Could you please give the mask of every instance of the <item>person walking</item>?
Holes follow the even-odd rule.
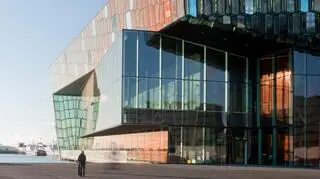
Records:
[[[85,176],[86,159],[86,154],[85,156],[84,151],[81,151],[80,155],[78,157],[78,176]]]

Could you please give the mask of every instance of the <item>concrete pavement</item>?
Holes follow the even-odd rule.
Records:
[[[278,168],[246,167],[220,166],[202,166],[180,165],[167,165],[145,164],[118,164],[114,165],[108,164],[93,164],[89,163],[87,166],[86,178],[99,179],[99,178],[116,179],[185,179],[212,179],[216,178],[223,179],[282,179],[316,179],[320,178],[320,170],[312,169],[300,169]],[[68,179],[81,178],[76,175],[76,163],[69,163],[67,164],[0,164],[0,179]]]

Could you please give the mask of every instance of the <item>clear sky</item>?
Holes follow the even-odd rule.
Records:
[[[70,43],[96,14],[107,0],[0,0],[0,79],[1,83],[0,92],[0,144],[16,145],[19,141],[28,142],[32,142],[32,138],[39,140],[40,136],[44,138],[43,141],[52,141],[53,135],[55,134],[53,105],[50,86],[49,71],[49,66],[55,59]]]

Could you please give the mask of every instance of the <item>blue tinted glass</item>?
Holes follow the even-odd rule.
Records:
[[[139,38],[138,42],[139,40],[138,53],[139,53],[138,62],[139,76],[144,77],[159,77],[159,53],[160,37],[158,34],[146,32],[139,32],[138,38]]]
[[[182,99],[182,82],[181,80],[169,79],[163,79],[161,84],[162,96],[161,100],[162,104],[161,105],[162,109],[181,109]]]
[[[207,89],[206,90],[206,110],[209,111],[224,111],[225,109],[225,82],[217,82],[207,81],[206,84]]]
[[[203,81],[189,80],[185,80],[184,83],[184,109],[187,110],[203,110],[203,98],[204,94],[203,85]]]
[[[191,15],[195,17],[197,16],[197,0],[188,0],[188,4],[189,10],[188,8],[189,12],[189,15]]]
[[[309,8],[309,0],[300,0],[300,6],[301,4],[300,10],[304,12],[307,12]]]
[[[303,74],[307,73],[305,71],[305,60],[306,54],[304,52],[294,51],[294,55],[293,64],[294,74]]]
[[[141,78],[143,79],[139,79],[138,90],[139,94],[138,95],[138,107],[141,108],[151,108],[156,109],[160,107],[160,96],[159,79],[153,78]]]
[[[162,56],[162,66],[161,64],[162,72],[162,78],[180,78],[181,80],[182,70],[182,41],[164,36],[162,36],[162,52],[161,50]]]
[[[135,32],[125,31],[123,37],[124,44],[123,47],[124,47],[123,52],[124,50],[123,57],[123,75],[128,76],[136,76],[136,69],[137,45],[137,32]]]
[[[248,14],[253,14],[253,0],[245,0],[245,13]]]
[[[307,74],[318,75],[320,75],[320,56],[313,55],[309,54],[307,54]]]
[[[122,86],[123,93],[123,107],[131,108],[136,107],[136,82],[137,84],[136,78],[123,77],[123,88]]]
[[[216,51],[217,50],[207,48],[206,53],[206,71],[207,75],[206,80],[209,81],[225,81],[225,54],[224,52]]]
[[[315,32],[315,14],[311,12],[308,12],[306,15],[306,31],[309,32]]]
[[[202,80],[203,80],[204,62],[204,50],[203,46],[201,46],[189,43],[185,43],[184,48],[185,55],[184,53],[185,58],[184,71],[184,75],[185,79]]]

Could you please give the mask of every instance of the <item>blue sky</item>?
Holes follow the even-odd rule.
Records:
[[[0,72],[1,83],[0,94],[0,144],[15,144],[21,140],[27,142],[31,142],[33,138],[39,139],[39,136],[51,141],[52,137],[55,132],[53,124],[54,120],[54,116],[49,77],[49,66],[63,50],[81,31],[86,25],[96,14],[107,0],[4,0],[0,0],[0,63],[1,67]]]

